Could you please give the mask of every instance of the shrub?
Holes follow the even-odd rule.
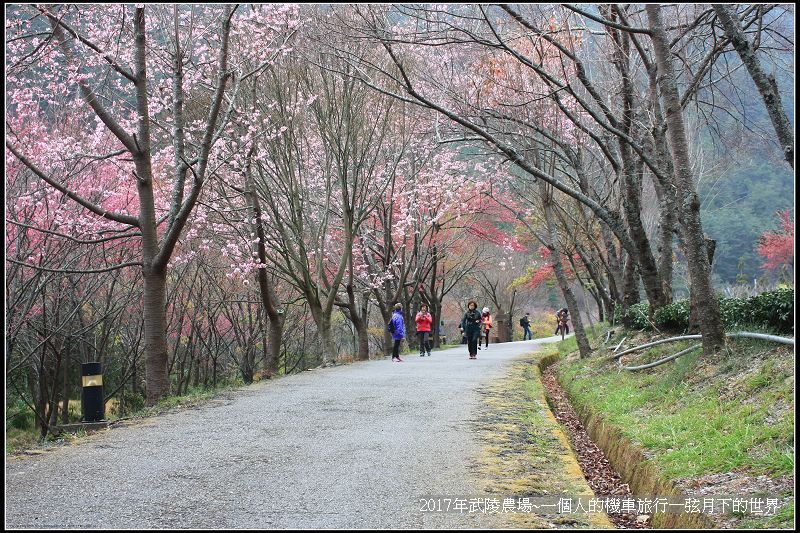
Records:
[[[748,310],[747,300],[743,298],[728,297],[720,298],[720,306],[723,322],[726,328],[738,328],[751,323]]]
[[[76,423],[81,421],[82,417],[82,408],[80,399],[75,400],[68,400],[68,423]],[[109,411],[107,402],[106,407],[106,411]]]
[[[630,322],[632,328],[647,330],[652,329],[652,325],[649,319],[649,305],[646,301],[629,306],[626,316]]]
[[[139,393],[134,394],[132,391],[125,391],[122,393],[124,397],[122,402],[112,402],[107,403],[107,411],[111,414],[121,417],[127,414],[136,412],[144,408],[146,400],[145,396]],[[124,412],[121,408],[124,404]]]
[[[774,291],[765,292],[751,298],[741,298],[721,297],[719,301],[724,327],[729,330],[752,327],[780,333],[793,333],[794,321],[794,288],[780,288]],[[688,299],[675,301],[655,311],[653,319],[655,325],[660,329],[673,332],[685,332],[689,327],[690,307]],[[650,330],[653,326],[648,322],[649,303],[639,303],[630,307],[626,315],[634,328]]]
[[[749,323],[771,330],[784,333],[794,333],[794,293],[793,288],[780,288],[773,291],[768,291],[747,299],[746,304]]]
[[[27,430],[32,429],[35,425],[35,415],[31,409],[21,400],[17,400],[12,407],[11,405],[7,406],[6,413],[6,419],[8,426],[21,430]]]
[[[689,326],[690,312],[690,305],[687,299],[675,301],[655,311],[654,316],[654,322],[659,328],[670,331],[683,332],[687,330]]]
[[[622,318],[621,306],[617,303],[614,307],[614,322],[615,324],[619,324],[621,322]]]

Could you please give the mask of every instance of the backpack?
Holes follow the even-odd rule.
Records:
[[[391,321],[387,324],[387,331],[388,331],[393,334],[395,333],[395,324],[393,320],[389,320]]]
[[[524,322],[524,318],[521,318],[519,321],[519,325],[523,327],[525,326]]]

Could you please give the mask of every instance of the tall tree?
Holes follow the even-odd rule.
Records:
[[[709,257],[700,217],[700,203],[694,185],[686,133],[669,42],[662,19],[660,6],[649,3],[646,7],[659,75],[659,85],[665,113],[670,148],[675,168],[675,179],[678,200],[677,205],[682,224],[692,287],[693,301],[697,308],[697,313],[703,338],[704,353],[709,354],[716,352],[725,345],[725,335],[718,301],[713,289]]]

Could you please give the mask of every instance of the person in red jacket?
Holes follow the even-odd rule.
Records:
[[[420,342],[420,357],[424,356],[426,350],[429,357],[431,354],[430,337],[432,325],[432,316],[428,311],[427,305],[423,304],[420,309],[415,318],[417,328],[417,332]]]

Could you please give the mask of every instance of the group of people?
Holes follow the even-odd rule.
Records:
[[[557,311],[555,316],[556,318],[557,327],[554,335],[558,335],[561,330],[565,334],[569,334],[569,326],[568,322],[569,318],[569,312],[567,308],[563,307]],[[519,323],[523,330],[523,340],[527,340],[532,339],[533,336],[530,327],[530,318],[529,320],[530,313],[526,312],[525,316],[520,319]]]
[[[477,303],[472,299],[467,305],[467,310],[460,323],[459,329],[467,342],[469,354],[469,359],[476,359],[484,338],[486,350],[489,345],[489,337],[493,322],[489,308],[485,307],[479,313]],[[423,304],[415,317],[417,335],[419,339],[420,357],[431,356],[431,347],[430,338],[433,320],[427,305]],[[392,335],[393,343],[392,362],[403,362],[399,354],[401,341],[405,338],[405,326],[402,308],[402,304],[398,303],[394,307],[394,311],[391,319],[387,326]],[[560,332],[569,334],[568,322],[569,312],[566,308],[562,308],[556,314],[557,326],[556,335]],[[530,327],[529,312],[519,321],[524,330],[523,340],[530,340],[533,336]]]
[[[420,341],[420,356],[431,356],[431,347],[430,338],[433,320],[432,315],[429,313],[427,305],[423,304],[420,309],[415,318],[417,329],[417,335]],[[393,315],[387,326],[392,335],[393,343],[392,362],[402,362],[399,353],[401,342],[405,336],[405,327],[401,303],[395,304]]]

